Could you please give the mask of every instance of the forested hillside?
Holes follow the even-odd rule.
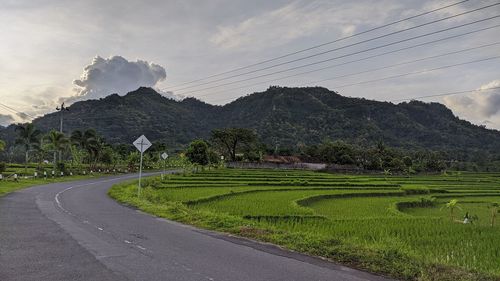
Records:
[[[100,100],[92,100],[74,103],[65,114],[64,124],[66,133],[76,129],[94,128],[111,143],[131,143],[138,135],[145,134],[153,141],[163,141],[171,147],[183,147],[193,139],[207,137],[212,129],[224,127],[241,127],[255,129],[264,143],[270,146],[294,147],[319,143],[326,139],[341,140],[360,145],[370,145],[382,142],[390,146],[413,149],[421,148],[452,152],[458,159],[473,154],[475,158],[490,157],[500,151],[500,132],[483,128],[458,118],[442,104],[414,101],[396,105],[392,103],[345,97],[322,87],[294,88],[270,87],[267,91],[246,96],[224,106],[213,106],[192,98],[176,101],[166,98],[149,88],[140,88],[122,97],[115,94]],[[46,131],[59,126],[59,113],[52,113],[35,120],[34,124],[39,128]],[[0,137],[12,142],[12,127],[2,130]]]

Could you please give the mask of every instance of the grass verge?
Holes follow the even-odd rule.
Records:
[[[22,189],[34,186],[41,185],[56,183],[61,182],[72,181],[92,178],[99,177],[105,174],[99,175],[101,174],[96,174],[91,176],[87,175],[78,175],[72,176],[51,178],[45,179],[41,178],[37,179],[27,179],[21,178],[17,181],[10,180],[6,180],[0,181],[0,197],[4,196],[9,193]]]

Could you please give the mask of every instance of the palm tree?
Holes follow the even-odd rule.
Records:
[[[450,211],[450,217],[453,222],[454,220],[454,211],[456,208],[461,209],[461,208],[458,204],[458,200],[456,199],[451,199],[447,204],[446,202],[445,207],[449,209]]]
[[[93,142],[89,144],[88,150],[93,159],[93,166],[95,167],[100,159],[103,151],[106,145],[104,138],[98,137]]]
[[[40,141],[41,131],[35,128],[35,126],[31,123],[21,125],[15,128],[18,133],[18,137],[15,141],[17,145],[22,146],[25,151],[25,174],[27,171],[27,166],[29,159],[29,151],[35,149],[40,146]]]
[[[99,138],[96,131],[93,129],[88,129],[84,132],[77,130],[73,131],[70,138],[72,143],[77,146],[81,148],[86,150],[90,156],[89,163],[90,165],[97,156],[98,153],[96,148],[99,147]]]
[[[78,130],[74,130],[71,134],[70,139],[72,143],[73,144],[81,148],[83,148],[84,144],[83,138],[83,134],[82,131]]]
[[[61,161],[61,153],[67,148],[69,143],[71,142],[69,140],[63,133],[53,130],[46,135],[45,135],[44,139],[49,149],[53,150],[54,152],[54,164],[55,162],[55,157],[56,159],[55,153],[58,152],[59,154],[59,161]]]

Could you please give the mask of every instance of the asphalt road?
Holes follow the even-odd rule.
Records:
[[[284,250],[274,246],[203,230],[155,217],[121,205],[107,196],[107,190],[114,184],[133,177],[129,175],[37,186],[12,193],[0,199],[0,280],[51,280],[187,280],[265,281],[320,280],[389,280],[378,276]]]

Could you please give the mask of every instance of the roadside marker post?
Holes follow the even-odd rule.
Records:
[[[161,175],[161,180],[163,180],[165,172],[166,172],[166,159],[168,158],[168,154],[165,152],[161,154],[161,156],[163,160],[163,173]]]
[[[142,169],[143,161],[143,153],[152,145],[150,141],[143,135],[141,135],[138,139],[133,142],[134,146],[139,150],[140,154],[140,165],[139,176],[138,193],[138,197],[140,196],[141,188]]]

